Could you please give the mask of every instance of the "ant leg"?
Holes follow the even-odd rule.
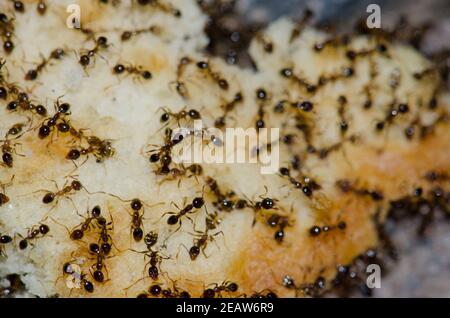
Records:
[[[176,258],[177,260],[180,252],[180,247],[183,247],[189,255],[189,249],[182,243],[181,243],[178,248],[177,255],[176,253]]]
[[[152,224],[158,224],[163,217],[167,215],[175,215],[178,213],[172,212],[165,212],[157,221]]]

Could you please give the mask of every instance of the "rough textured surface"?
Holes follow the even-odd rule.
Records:
[[[162,255],[157,282],[165,288],[185,290],[198,297],[206,287],[226,281],[236,282],[240,288],[235,292],[222,294],[233,296],[271,291],[280,296],[308,295],[303,284],[314,283],[321,276],[330,288],[338,265],[349,264],[357,256],[379,244],[375,215],[382,223],[390,201],[412,195],[418,187],[422,188],[423,198],[436,203],[436,187],[441,186],[443,201],[448,197],[448,179],[442,177],[430,183],[424,176],[432,171],[444,176],[450,173],[448,110],[448,98],[439,91],[439,78],[428,61],[411,48],[376,37],[357,37],[346,43],[328,40],[328,35],[309,28],[301,29],[288,20],[280,20],[256,37],[249,50],[258,71],[243,70],[200,53],[208,41],[201,31],[206,19],[193,1],[173,1],[173,6],[183,12],[180,18],[151,6],[143,7],[126,2],[116,7],[80,0],[83,29],[93,29],[96,38],[106,35],[109,45],[99,50],[86,68],[80,65],[79,56],[95,46],[95,41],[82,31],[65,28],[66,11],[61,1],[48,1],[48,9],[44,17],[37,14],[34,1],[27,1],[25,13],[14,13],[14,51],[4,56],[6,63],[2,69],[2,83],[10,92],[0,111],[0,126],[4,136],[13,124],[27,123],[15,146],[13,167],[0,166],[0,179],[10,200],[0,207],[1,234],[15,237],[15,241],[1,246],[7,256],[0,263],[0,275],[19,273],[31,294],[42,296],[135,296],[154,283],[147,273],[149,259],[131,250],[146,250],[143,241],[136,243],[131,234],[131,199],[138,198],[144,202],[143,232],[156,231],[160,239],[153,249]],[[162,144],[165,133],[159,120],[165,106],[175,113],[185,107],[198,109],[208,128],[223,112],[221,105],[231,101],[239,91],[244,98],[228,115],[226,123],[229,127],[254,127],[259,106],[263,107],[265,126],[281,128],[281,136],[294,135],[290,146],[280,141],[280,164],[305,186],[302,176],[310,177],[321,187],[307,196],[279,174],[261,176],[258,165],[203,165],[202,176],[162,182],[167,177],[155,174],[158,165],[149,162],[149,144]],[[44,104],[52,117],[57,99],[71,104],[71,114],[64,117],[79,132],[111,141],[115,153],[98,164],[92,154],[73,161],[66,159],[67,152],[81,141],[71,135],[55,131],[45,139],[37,136],[44,119],[30,110],[8,111],[6,105],[15,98],[13,83],[28,94],[32,104]],[[103,270],[108,280],[102,283],[95,282],[95,291],[91,294],[82,289],[68,289],[62,267],[66,262],[79,263],[85,276],[83,282],[94,281],[91,274],[95,258],[89,251],[89,244],[100,240],[98,227],[89,229],[81,241],[70,240],[69,234],[95,205],[100,205],[105,218],[114,225],[108,232],[114,245]],[[211,203],[217,200],[207,182],[208,177],[215,178],[224,194],[232,190],[250,206],[265,197],[275,200],[275,209],[244,208],[222,211]],[[167,211],[174,211],[203,194],[207,206],[191,215],[194,226],[185,218],[180,230],[165,240],[177,226],[167,225]],[[203,252],[193,261],[184,247],[191,248],[196,231],[205,232],[205,216],[216,211],[222,222],[207,235],[214,235]],[[58,47],[65,48],[65,56],[49,63],[35,81],[24,81],[25,72]],[[83,189],[63,196],[48,205],[41,201],[47,191],[57,192],[53,179],[61,189],[74,179],[81,181]],[[29,229],[40,223],[50,226],[50,233],[31,241],[35,246],[20,251],[19,242]],[[113,67],[118,63],[139,66],[152,73],[152,79],[146,80],[137,75],[113,74]],[[270,227],[266,220],[274,213],[288,219],[284,240],[278,243],[273,237],[278,225]],[[229,83],[228,89],[221,89],[217,82],[196,66],[197,61],[205,61]],[[136,34],[128,42],[119,39],[123,31],[145,28],[156,24],[161,32]],[[180,60],[185,55],[192,59],[177,80]],[[183,98],[176,90],[176,80],[185,82],[188,94]],[[289,163],[294,155],[300,156],[301,168],[297,171]],[[262,88],[268,93],[265,100],[256,99],[256,91]],[[13,7],[8,3],[0,9],[11,17]],[[290,285],[282,286],[286,274],[296,281]],[[323,231],[315,237],[309,232],[314,225]],[[412,138],[405,137],[405,129],[414,127]],[[312,102],[313,110],[305,111],[304,102]],[[304,83],[316,84],[315,91],[308,90]],[[399,112],[400,104],[408,104],[407,112]],[[313,48],[319,43],[328,43],[321,49]],[[375,129],[379,122],[384,122],[383,129]],[[326,233],[322,230],[325,225],[332,228]]]

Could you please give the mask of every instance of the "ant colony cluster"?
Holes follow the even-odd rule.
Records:
[[[18,277],[29,294],[44,297],[56,296],[149,297],[244,297],[267,298],[294,296],[318,297],[329,291],[342,295],[364,284],[363,262],[380,263],[384,255],[396,257],[383,226],[385,217],[399,214],[422,218],[418,233],[425,236],[436,214],[450,210],[449,104],[445,92],[445,73],[438,62],[426,60],[417,50],[399,43],[406,38],[398,31],[373,31],[360,27],[344,36],[315,29],[313,13],[307,11],[301,18],[278,20],[265,29],[244,28],[228,33],[217,10],[230,1],[140,0],[79,1],[82,25],[71,29],[64,23],[66,10],[58,0],[4,1],[0,4],[0,207],[0,277]],[[228,143],[217,136],[230,129],[256,130],[258,139],[264,128],[278,128],[280,137],[248,152],[253,158],[279,151],[279,164],[274,174],[260,174],[259,163],[237,163],[179,162],[176,157],[186,144],[196,141],[212,152]],[[218,42],[232,44],[224,59],[204,52],[208,44],[212,52]],[[24,289],[0,287],[0,297],[20,296]],[[243,53],[249,54],[255,69],[236,67]],[[237,136],[246,148],[247,135]],[[194,129],[197,121],[202,121],[202,130]],[[227,15],[233,9],[225,7],[221,14]]]

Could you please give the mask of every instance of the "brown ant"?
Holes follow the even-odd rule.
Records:
[[[195,213],[204,206],[205,202],[203,198],[204,197],[197,197],[192,200],[192,203],[188,204],[184,207],[181,209],[174,203],[175,207],[180,211],[178,212],[167,212],[163,214],[161,218],[165,216],[166,215],[170,215],[168,219],[167,220],[167,224],[170,225],[174,225],[179,224],[178,228],[173,232],[175,232],[181,227],[182,223],[182,218],[185,217],[191,221],[192,222],[193,222],[191,218],[187,215]]]
[[[177,77],[175,81],[171,83],[175,84],[176,90],[179,95],[184,99],[185,99],[189,98],[188,93],[188,91],[185,83],[181,81],[181,77],[182,77],[187,66],[193,62],[189,57],[182,57],[179,62],[177,67],[177,71],[176,73]]]
[[[176,286],[175,281],[173,284],[173,290],[170,288],[163,289],[160,285],[156,284],[151,285],[146,292],[142,293],[137,296],[137,298],[148,298],[148,296],[151,296],[156,297],[160,296],[164,298],[189,298],[192,296],[186,291],[182,290]]]
[[[287,216],[282,215],[275,213],[271,214],[270,214],[266,217],[266,221],[269,226],[273,228],[277,228],[277,230],[274,234],[274,238],[278,243],[282,243],[285,237],[285,228],[289,226],[292,226],[290,218]]]
[[[256,90],[256,97],[258,101],[258,108],[257,119],[255,125],[256,129],[258,129],[266,127],[266,125],[264,119],[265,112],[264,110],[265,104],[269,97],[265,89],[261,88],[260,88]]]
[[[144,79],[148,80],[152,78],[152,73],[146,70],[142,70],[142,66],[125,66],[122,64],[118,64],[114,66],[113,70],[114,74],[121,74],[125,72],[132,74],[137,75],[143,78]]]
[[[162,175],[166,175],[170,173],[170,169],[169,167],[172,162],[172,155],[171,153],[174,146],[182,141],[184,137],[180,133],[176,138],[172,138],[173,131],[169,127],[165,131],[164,144],[161,146],[157,146],[157,148],[149,150],[147,153],[151,155],[149,159],[151,163],[155,163],[159,162],[161,166],[159,168],[155,173]]]
[[[253,293],[248,297],[253,298],[278,298],[277,294],[273,292],[270,290],[262,290],[264,291],[256,292]]]
[[[203,170],[202,166],[197,164],[193,164],[188,166],[183,166],[185,165],[181,164],[180,167],[174,168],[172,168],[168,171],[167,176],[161,183],[168,181],[173,181],[177,179],[178,179],[178,185],[179,187],[181,181],[181,177],[185,176],[188,178],[200,176],[202,174]],[[157,174],[161,174],[161,171],[157,171]]]
[[[36,80],[39,75],[52,59],[56,60],[60,60],[65,54],[65,51],[61,48],[57,48],[51,52],[50,56],[46,58],[42,58],[42,62],[34,69],[30,69],[26,74],[25,76],[25,80],[27,80],[31,81]]]
[[[37,4],[37,10],[40,15],[44,15],[46,13],[47,9],[47,5],[45,1],[44,0],[40,0]]]
[[[152,25],[153,26],[151,26],[147,28],[134,30],[132,31],[124,31],[121,35],[121,40],[123,41],[127,41],[131,39],[131,37],[145,33],[148,33],[159,34],[161,31],[160,27]]]
[[[48,113],[45,107],[41,105],[36,105],[31,102],[29,98],[28,94],[23,91],[15,84],[8,83],[1,75],[0,77],[0,83],[5,86],[0,88],[0,98],[7,100],[8,94],[13,95],[15,98],[10,101],[7,105],[7,110],[12,112],[16,111],[21,110],[25,112],[32,112],[33,114],[37,114],[41,116],[44,116]],[[0,62],[0,70],[4,63]]]
[[[187,111],[186,110],[182,110],[178,112],[173,112],[171,111],[167,108],[162,108],[163,112],[163,113],[160,118],[160,122],[163,123],[168,123],[170,119],[175,119],[179,127],[180,125],[180,121],[189,119],[189,118],[193,120],[197,120],[201,119],[201,115],[200,112],[194,109],[191,109]]]
[[[327,76],[323,75],[319,77],[318,81],[315,85],[306,81],[306,80],[295,74],[292,68],[284,68],[280,71],[280,75],[284,78],[288,79],[301,86],[305,88],[308,93],[312,93],[316,91],[320,88],[331,82],[334,82],[340,79],[352,77],[354,75],[354,71],[353,67],[349,66],[347,67],[343,67],[341,71],[335,74],[332,74]],[[303,110],[308,111],[312,110],[306,110],[310,108],[302,109]]]
[[[194,261],[199,255],[201,251],[205,257],[206,258],[208,257],[205,252],[206,249],[209,241],[210,242],[215,241],[215,236],[220,235],[218,234],[224,235],[222,231],[218,232],[214,234],[209,234],[209,229],[207,228],[204,232],[198,231],[194,229],[195,233],[196,232],[193,244],[188,250],[184,245],[182,245],[188,252],[191,260]]]
[[[336,225],[326,225],[321,227],[316,225],[312,226],[309,231],[309,232],[312,237],[316,237],[320,235],[322,233],[327,233],[333,230],[338,229],[342,231],[344,231],[346,228],[346,222],[342,221],[341,221]]]
[[[106,257],[105,254],[101,249],[99,245],[95,243],[91,243],[89,246],[89,251],[90,253],[95,255],[96,262],[95,263],[92,267],[94,268],[94,272],[91,272],[91,276],[92,276],[94,280],[101,283],[105,281],[105,277],[103,271],[101,271],[105,268],[106,269],[104,262]]]
[[[302,181],[295,178],[291,175],[291,173],[290,169],[285,167],[281,167],[279,170],[280,176],[289,180],[289,181],[296,189],[300,189],[305,196],[310,197],[311,197],[314,191],[319,189],[321,188],[315,181],[310,178],[306,177],[301,177]]]
[[[91,274],[95,281],[100,282],[105,282],[105,276],[102,269],[108,270],[104,264],[107,257],[111,251],[113,245],[111,236],[109,232],[114,230],[112,215],[109,223],[104,217],[100,216],[100,208],[97,206],[92,210],[91,217],[85,220],[80,229],[82,231],[84,225],[84,231],[90,226],[89,224],[93,221],[89,221],[89,219],[96,221],[96,227],[100,228],[99,238],[98,243],[91,243],[89,246],[89,252],[94,255],[96,261],[92,267],[94,270]]]
[[[162,256],[160,252],[156,251],[154,251],[150,248],[146,251],[141,251],[131,250],[134,252],[144,254],[144,258],[149,258],[149,262],[146,264],[146,268],[148,266],[148,275],[153,281],[158,280],[160,272],[161,272],[160,267],[162,261],[166,259],[170,259],[169,257],[163,256]]]
[[[7,14],[1,13],[0,14],[0,29],[1,35],[3,42],[3,47],[5,52],[9,54],[14,50],[14,42],[13,44],[12,39],[14,32],[14,18],[8,18]]]
[[[344,193],[348,193],[351,192],[357,194],[355,195],[364,196],[369,196],[372,200],[376,201],[380,201],[384,198],[383,194],[379,191],[375,190],[371,191],[371,190],[357,188],[353,185],[347,180],[338,180],[336,183],[337,187]]]
[[[155,9],[165,13],[172,14],[175,18],[180,18],[182,14],[180,10],[167,3],[160,0],[137,0],[138,4],[143,6],[148,5]]]
[[[115,153],[115,149],[112,145],[112,142],[109,140],[103,140],[95,136],[86,136],[81,132],[71,129],[70,131],[73,136],[78,138],[83,139],[88,143],[88,147],[76,147],[71,149],[66,155],[66,159],[72,160],[76,160],[82,156],[86,156],[90,154],[94,155],[97,163],[102,163],[105,159],[113,157]]]
[[[288,275],[284,275],[282,282],[284,287],[288,289],[295,290],[296,297],[299,293],[305,296],[314,297],[318,297],[322,295],[325,291],[326,283],[325,279],[321,276],[317,277],[314,283],[304,283],[300,285],[296,284],[293,278]]]
[[[52,133],[56,127],[58,131],[62,133],[66,133],[70,131],[71,127],[64,119],[65,116],[70,115],[70,111],[71,105],[68,103],[60,103],[59,98],[58,98],[54,105],[55,109],[55,114],[52,116],[44,120],[39,129],[38,135],[40,139],[44,139],[48,137]]]
[[[5,165],[6,167],[13,168],[14,159],[13,154],[17,154],[15,147],[18,143],[11,144],[11,142],[20,138],[23,134],[23,127],[26,125],[23,123],[18,123],[9,128],[5,136],[5,140],[0,140],[0,144],[1,144],[0,148],[2,152],[2,161],[0,164]],[[14,138],[10,138],[10,136],[15,136]],[[22,156],[24,155],[19,155]]]
[[[106,220],[102,217],[101,216],[101,210],[100,206],[95,206],[88,215],[83,222],[70,232],[70,238],[73,240],[81,240],[84,236],[85,232],[93,226],[94,226],[93,221],[97,220],[98,225],[99,224],[104,224]],[[102,218],[101,220],[99,219]]]
[[[243,97],[241,92],[237,92],[239,93],[236,93],[232,101],[228,102],[220,107],[224,108],[223,109],[223,115],[216,119],[214,124],[216,128],[223,128],[226,124],[226,118],[229,113],[234,110],[235,106],[243,101]]]
[[[382,131],[387,126],[389,126],[393,124],[395,118],[396,118],[400,115],[405,114],[409,112],[409,106],[405,103],[399,103],[398,106],[395,100],[389,105],[389,109],[386,113],[384,120],[378,121],[375,126],[376,131]]]
[[[143,224],[142,220],[143,218],[143,212],[141,215],[140,211],[142,208],[142,202],[138,199],[133,199],[130,204],[131,207],[133,211],[132,215],[131,230],[134,240],[137,242],[141,241],[144,233],[142,228]]]
[[[18,0],[11,0],[9,1],[13,3],[14,10],[17,12],[22,13],[25,11],[25,6],[23,2]]]
[[[15,176],[13,175],[8,183],[2,184],[4,183],[0,183],[0,187],[2,190],[2,192],[0,192],[0,207],[5,204],[9,202],[10,200],[10,199],[6,194],[6,187],[10,186],[11,185],[13,181]]]
[[[28,246],[29,241],[32,240],[36,239],[40,234],[42,237],[46,235],[50,230],[49,226],[45,224],[41,224],[38,226],[33,226],[28,232],[27,236],[20,241],[19,244],[19,249],[22,250],[26,249]]]
[[[238,209],[242,209],[247,207],[247,202],[242,199],[232,200],[235,195],[233,191],[223,194],[216,180],[210,177],[206,177],[206,185],[209,187],[216,199],[212,204],[220,211],[224,211],[229,212],[233,210],[234,208]]]
[[[75,179],[70,182],[70,184],[65,183],[67,184],[61,189],[56,192],[49,192],[46,190],[37,190],[40,191],[45,191],[47,192],[42,199],[43,204],[49,204],[55,201],[56,198],[56,205],[58,202],[59,198],[64,197],[66,197],[71,200],[68,196],[69,195],[84,189],[84,188],[80,181],[79,181]],[[57,186],[56,182],[55,183]]]
[[[212,80],[223,90],[228,90],[229,86],[229,85],[228,81],[224,78],[222,76],[219,72],[213,71],[209,63],[204,61],[201,61],[196,64],[198,69],[202,71]]]
[[[92,58],[102,49],[104,49],[108,47],[108,40],[105,36],[101,36],[96,39],[95,43],[96,43],[94,48],[90,50],[85,54],[80,55],[79,64],[82,65],[84,69],[85,68],[90,64]]]
[[[226,281],[218,285],[217,283],[212,284],[212,287],[209,287],[204,290],[202,294],[203,298],[213,298],[217,296],[221,298],[223,292],[232,293],[238,292],[237,291],[239,287],[238,284],[233,282]]]
[[[292,43],[295,39],[299,37],[303,30],[309,22],[310,22],[314,15],[312,11],[308,9],[306,9],[301,18],[296,22],[294,27],[291,33],[290,39],[290,43]]]
[[[266,36],[260,32],[257,32],[255,35],[255,39],[262,45],[265,52],[270,54],[271,53],[272,53],[274,49],[274,45],[273,42],[268,39],[267,36]]]
[[[9,243],[13,240],[11,236],[0,233],[0,257],[3,256],[7,257],[6,256],[6,253],[4,249],[4,245],[5,245]]]

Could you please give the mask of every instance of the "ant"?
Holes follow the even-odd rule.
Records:
[[[131,230],[134,240],[137,242],[141,241],[143,237],[143,233],[144,233],[142,228],[143,224],[142,220],[143,218],[143,212],[141,215],[140,211],[143,207],[142,202],[138,199],[133,199],[130,204],[131,207],[133,211],[132,215]]]
[[[103,163],[105,159],[113,157],[115,153],[115,149],[112,145],[112,142],[109,140],[103,140],[95,136],[84,137],[83,133],[72,129],[70,131],[73,136],[80,139],[84,138],[86,141],[88,143],[88,147],[73,148],[66,154],[66,159],[71,160],[77,160],[81,155],[86,156],[92,153],[96,158],[96,163]]]
[[[386,126],[387,125],[391,125],[396,117],[402,114],[405,114],[409,112],[409,106],[405,103],[401,103],[397,105],[395,101],[389,106],[389,108],[385,116],[384,120],[380,121],[377,122],[375,126],[376,131],[382,131]]]
[[[274,45],[272,41],[271,41],[264,35],[260,32],[257,32],[255,35],[255,39],[262,45],[265,52],[270,54],[271,53],[272,53],[274,49]]]
[[[304,295],[311,297],[318,297],[323,293],[326,286],[326,279],[321,276],[317,277],[317,278],[314,283],[304,283],[298,286],[296,284],[293,278],[287,275],[283,277],[283,286],[287,288],[288,289],[294,289],[297,297],[299,292]]]
[[[285,235],[285,228],[292,225],[290,220],[288,216],[284,216],[279,214],[274,213],[267,216],[266,221],[269,226],[273,228],[278,227],[277,231],[274,234],[274,238],[278,243],[282,243],[284,239]]]
[[[141,253],[144,254],[144,259],[149,257],[149,261],[146,265],[146,267],[149,266],[148,269],[148,275],[151,279],[155,281],[159,279],[158,278],[160,273],[160,266],[162,261],[166,259],[171,259],[168,257],[160,255],[160,252],[156,251],[154,251],[150,248],[149,247],[147,251],[141,251],[131,250],[137,253]]]
[[[317,90],[317,86],[313,84],[309,83],[304,79],[294,74],[294,72],[292,68],[285,68],[280,71],[281,76],[292,81],[305,88],[308,93],[312,93],[316,91]]]
[[[160,122],[163,123],[167,123],[171,118],[176,120],[178,125],[179,126],[180,126],[180,122],[181,120],[185,120],[189,118],[193,120],[197,120],[201,119],[201,115],[200,112],[194,109],[191,109],[187,111],[186,110],[182,110],[176,113],[171,111],[167,108],[162,108],[164,112],[161,116],[160,118]]]
[[[237,92],[239,93],[236,93],[232,101],[226,103],[226,104],[220,106],[223,108],[223,115],[216,119],[214,124],[216,128],[223,128],[226,124],[226,118],[228,114],[229,113],[234,110],[235,106],[243,101],[243,96],[241,92]]]
[[[209,63],[204,61],[201,61],[196,64],[199,70],[200,69],[223,90],[228,90],[229,86],[229,84],[227,80],[223,78],[221,74],[212,70],[210,65]]]
[[[182,164],[181,164],[180,168],[171,168],[167,174],[168,175],[162,182],[175,180],[179,177],[178,187],[180,184],[182,175],[183,176],[187,176],[187,178],[196,177],[201,175],[203,171],[203,169],[201,165],[195,164],[190,165],[186,167]]]
[[[106,267],[104,263],[104,262],[106,258],[106,253],[101,249],[99,245],[95,243],[91,243],[89,246],[89,251],[90,253],[95,255],[96,257],[96,261],[94,265],[92,267],[95,269],[93,273],[91,271],[91,274],[95,281],[99,282],[101,283],[105,281],[105,277],[102,270],[105,268],[106,271]]]
[[[188,91],[185,83],[181,81],[181,77],[182,77],[187,66],[193,62],[189,57],[182,57],[179,62],[177,67],[177,71],[176,73],[177,77],[176,81],[173,82],[175,85],[177,93],[184,99],[185,99],[189,98]]]
[[[65,116],[71,114],[70,110],[71,106],[69,103],[60,103],[59,98],[58,98],[54,106],[56,111],[54,115],[44,120],[39,129],[38,135],[40,139],[44,139],[49,136],[54,130],[55,126],[60,133],[66,133],[70,131],[71,127],[64,119]]]
[[[308,9],[306,9],[302,17],[296,22],[294,27],[291,33],[290,39],[290,43],[292,43],[295,39],[299,37],[303,30],[309,22],[310,22],[314,15],[312,11]]]
[[[296,189],[300,189],[305,196],[310,197],[312,196],[314,191],[319,189],[321,188],[315,181],[310,178],[306,177],[302,177],[303,181],[301,181],[293,177],[289,168],[283,167],[282,166],[279,170],[280,176],[289,180],[289,181]]]
[[[277,294],[273,292],[270,290],[262,290],[264,291],[256,292],[253,293],[248,297],[253,298],[270,298],[275,299],[273,298],[278,298]]]
[[[11,0],[9,1],[13,2],[14,10],[17,12],[23,13],[25,10],[25,6],[23,2],[18,0]]]
[[[148,288],[148,292],[145,292],[138,295],[137,298],[148,298],[148,296],[151,296],[156,297],[161,296],[164,298],[190,298],[191,296],[188,292],[180,289],[173,282],[173,290],[169,288],[163,289],[160,285],[156,284],[153,285]]]
[[[44,0],[40,0],[37,4],[37,10],[40,15],[44,15],[46,13],[47,9],[47,5],[45,1]]]
[[[35,239],[40,235],[44,236],[49,233],[50,229],[48,225],[44,224],[40,224],[39,226],[33,226],[28,232],[27,236],[20,241],[19,244],[19,249],[22,250],[26,249],[28,246],[28,242],[31,240]]]
[[[239,288],[238,284],[233,282],[226,281],[220,284],[220,285],[216,283],[213,284],[213,287],[206,288],[203,292],[202,296],[204,297],[202,298],[214,298],[216,295],[221,298],[222,296],[222,292],[232,293],[237,292],[238,288]]]
[[[197,231],[195,230],[196,233],[193,245],[188,251],[191,260],[194,261],[199,255],[201,251],[207,259],[207,255],[205,254],[205,250],[209,241],[215,241],[215,236],[220,235],[218,234],[224,235],[222,231],[218,232],[214,234],[213,235],[209,234],[209,230],[208,228],[203,232]]]
[[[97,223],[101,230],[99,234],[99,243],[101,243],[101,250],[105,255],[109,254],[113,245],[115,246],[112,242],[112,238],[109,232],[114,231],[114,225],[112,215],[110,214],[111,221],[109,222],[108,223],[104,217],[100,217],[97,219]]]
[[[6,187],[10,186],[11,185],[13,181],[15,176],[13,175],[8,183],[2,184],[4,183],[0,183],[0,187],[2,190],[2,192],[0,192],[0,207],[5,204],[9,202],[10,200],[10,199],[6,194]]]
[[[0,140],[1,145],[0,148],[2,152],[2,162],[1,164],[11,168],[13,167],[14,159],[13,154],[17,154],[15,147],[18,143],[12,144],[11,145],[11,141],[19,139],[23,134],[23,127],[26,125],[23,123],[19,123],[12,126],[7,132],[4,140]],[[11,139],[10,136],[16,136]]]
[[[0,87],[0,98],[7,100],[8,94],[14,95],[16,99],[14,99],[7,104],[7,110],[12,112],[17,110],[28,111],[35,113],[41,116],[44,116],[48,113],[45,107],[41,105],[34,105],[30,100],[28,94],[24,92],[15,84],[11,84],[7,82],[0,75],[0,83],[6,87]],[[0,62],[0,69],[6,63],[4,62]]]
[[[152,78],[152,73],[146,70],[142,70],[142,66],[135,67],[137,66],[125,66],[122,64],[118,64],[114,66],[113,70],[114,74],[121,74],[125,72],[130,73],[128,74],[133,74],[141,76],[142,78],[148,80]]]
[[[3,45],[4,51],[8,54],[9,54],[13,51],[15,46],[11,39],[12,39],[14,32],[14,23],[13,25],[14,18],[8,18],[7,14],[1,13],[0,14],[0,28],[1,36],[3,41]]]
[[[348,180],[338,180],[336,183],[337,186],[342,192],[347,193],[352,192],[356,194],[356,195],[365,196],[369,196],[372,200],[376,201],[380,201],[383,200],[384,196],[381,192],[376,190],[372,191],[370,190],[357,188],[352,185]]]
[[[164,143],[165,144],[147,152],[151,154],[149,159],[151,163],[160,162],[161,166],[157,171],[157,174],[165,175],[169,174],[170,170],[169,166],[172,162],[171,152],[174,146],[182,141],[184,137],[180,133],[176,138],[172,138],[173,131],[169,127],[165,131]]]
[[[162,11],[162,12],[172,14],[174,17],[179,18],[183,15],[182,14],[180,10],[165,2],[161,2],[161,0],[138,0],[137,3],[143,6],[145,5],[149,5],[153,8]]]
[[[44,196],[42,200],[43,204],[49,204],[55,201],[56,198],[56,203],[58,203],[58,199],[61,197],[68,196],[68,195],[81,190],[84,189],[84,188],[80,181],[79,181],[75,179],[69,185],[65,185],[62,189],[56,192],[47,192]]]
[[[97,220],[99,224],[107,223],[103,221],[104,219],[101,215],[101,210],[100,206],[95,206],[88,215],[82,223],[76,227],[76,229],[70,232],[70,238],[73,240],[80,240],[84,237],[85,232],[93,226],[93,221]]]
[[[210,177],[206,177],[206,184],[210,189],[216,198],[216,200],[213,204],[219,211],[223,211],[230,212],[235,208],[242,209],[248,205],[245,200],[240,199],[236,201],[231,200],[235,195],[235,193],[231,191],[225,194],[223,194],[216,180]]]
[[[316,225],[315,225],[310,228],[309,232],[312,237],[316,237],[320,235],[322,233],[326,233],[332,230],[338,229],[342,231],[344,231],[346,228],[347,227],[346,222],[342,221],[341,221],[335,226],[331,225],[333,226],[326,225],[321,227]]]
[[[121,36],[121,40],[123,41],[127,41],[131,39],[132,36],[135,36],[144,33],[148,33],[159,34],[161,31],[160,27],[152,25],[153,26],[151,26],[147,28],[130,31],[124,31]]]
[[[187,214],[192,214],[197,212],[198,210],[204,206],[205,202],[203,198],[204,197],[197,197],[192,200],[192,203],[188,204],[183,208],[181,209],[174,203],[173,203],[177,208],[180,212],[167,212],[162,215],[163,218],[166,215],[170,215],[168,219],[167,220],[167,224],[170,225],[174,225],[179,224],[179,227],[174,232],[178,231],[181,226],[182,222],[182,219],[184,216],[192,222],[193,222],[191,218]]]
[[[6,258],[6,253],[4,249],[4,245],[9,243],[12,242],[12,237],[8,235],[5,235],[0,233],[0,256],[5,256]]]
[[[40,73],[47,65],[52,59],[59,60],[65,55],[65,51],[61,48],[56,48],[58,49],[53,50],[48,58],[42,58],[42,62],[34,69],[30,69],[26,74],[25,76],[25,80],[27,80],[31,81],[36,80]]]
[[[257,117],[258,115],[255,125],[256,129],[264,128],[266,125],[264,120],[265,110],[264,112],[265,103],[269,97],[265,89],[261,88],[260,88],[256,90],[256,97],[258,101],[258,110]]]
[[[91,58],[92,58],[101,50],[99,49],[104,49],[108,47],[108,39],[103,36],[99,36],[95,41],[95,46],[91,51],[90,49],[87,53],[80,56],[79,63],[81,65],[85,68],[90,64]]]

